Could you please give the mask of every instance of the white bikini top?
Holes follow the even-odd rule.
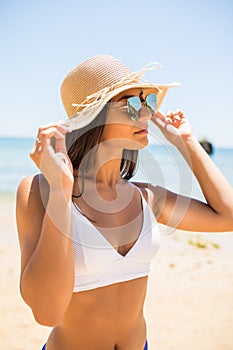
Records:
[[[127,254],[123,256],[115,249],[101,233],[80,211],[76,204],[72,203],[72,229],[74,244],[75,268],[75,280],[73,292],[78,292],[98,288],[116,283],[130,280],[149,275],[151,260],[159,248],[160,234],[158,224],[150,207],[144,198],[141,191],[137,188],[141,194],[143,213],[143,221],[142,228],[137,240]]]

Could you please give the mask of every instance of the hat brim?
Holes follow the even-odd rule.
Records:
[[[156,108],[156,112],[160,108],[165,97],[169,89],[169,88],[176,87],[180,86],[181,84],[177,82],[175,82],[168,84],[158,84],[158,85],[150,83],[145,83],[131,84],[125,85],[113,90],[108,93],[101,99],[101,103],[94,106],[90,108],[85,108],[77,113],[77,114],[65,122],[65,125],[70,127],[73,131],[84,127],[91,123],[97,116],[108,102],[114,97],[118,95],[118,94],[122,92],[130,89],[135,88],[147,89],[149,93],[156,93],[157,99]]]

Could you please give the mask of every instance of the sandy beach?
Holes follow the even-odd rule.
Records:
[[[153,261],[149,281],[148,292],[145,307],[145,316],[147,321],[149,350],[233,350],[233,233],[222,234],[200,235],[200,239],[194,234],[177,232],[168,236],[162,232],[160,249]],[[14,201],[0,199],[0,220],[1,224],[0,239],[0,291],[1,295],[0,316],[0,339],[1,349],[8,350],[40,350],[51,329],[36,324],[29,308],[23,301],[19,293],[19,249],[14,214]],[[216,243],[221,247],[219,248],[212,243]]]

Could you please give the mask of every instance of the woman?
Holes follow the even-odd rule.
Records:
[[[17,221],[21,253],[21,271],[20,288],[23,299],[31,308],[36,321],[53,329],[43,349],[50,350],[142,350],[148,348],[143,308],[151,259],[159,248],[159,231],[157,222],[183,230],[206,232],[233,231],[233,189],[202,148],[192,133],[191,126],[182,111],[171,112],[165,116],[158,111],[168,89],[176,84],[156,85],[139,81],[145,70],[133,73],[117,59],[107,55],[98,55],[83,62],[66,76],[61,87],[62,100],[70,121],[49,124],[40,128],[30,155],[42,174],[27,177],[20,183],[17,193]],[[133,183],[129,181],[136,169],[138,150],[148,146],[148,121],[156,124],[168,140],[175,145],[193,170],[206,199],[205,203],[173,193],[161,187],[147,183]],[[51,147],[51,138],[56,141]]]

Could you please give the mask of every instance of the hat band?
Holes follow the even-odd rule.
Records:
[[[151,62],[140,70],[133,72],[132,72],[128,74],[119,81],[109,86],[102,89],[97,92],[87,96],[85,100],[79,104],[75,103],[72,103],[72,106],[77,107],[74,116],[84,109],[87,110],[98,106],[101,105],[107,94],[114,90],[119,88],[125,85],[129,85],[138,83],[142,82],[140,80],[144,75],[147,71],[153,70],[157,69],[161,67],[158,62]],[[142,81],[148,83],[148,81],[144,79]]]

